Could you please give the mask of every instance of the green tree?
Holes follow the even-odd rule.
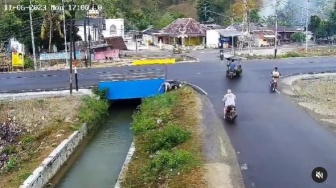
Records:
[[[259,10],[257,9],[252,9],[249,13],[249,21],[253,23],[259,23],[261,20],[261,18],[259,14]]]
[[[330,23],[329,27],[330,35],[332,35],[336,34],[336,1],[335,1],[333,9],[329,17],[329,23]]]
[[[2,19],[0,19],[0,29],[1,39],[5,41],[13,37],[17,38],[20,34],[21,33],[26,33],[21,26],[22,26],[22,20],[16,17],[14,11],[7,11],[2,15]]]
[[[305,40],[305,34],[301,32],[298,32],[293,34],[292,33],[291,37],[290,37],[293,42],[304,42]]]
[[[184,17],[184,15],[179,13],[173,12],[168,12],[166,13],[160,17],[159,18],[157,21],[154,21],[154,28],[159,29],[161,29],[172,23],[172,22],[178,18],[180,18]]]
[[[17,40],[24,44],[28,49],[31,53],[32,51],[32,42],[31,33],[30,29],[28,30],[27,28],[30,28],[30,21],[29,13],[28,15],[27,12],[19,10],[15,10],[14,12],[17,18],[21,20],[22,22],[21,26],[21,30],[23,30],[26,32],[21,32],[20,34],[16,36]],[[32,12],[32,22],[34,34],[34,40],[36,49],[37,51],[39,45],[40,47],[42,43],[42,39],[40,37],[41,29],[41,25],[43,21],[43,13],[44,12],[36,10]],[[19,4],[24,6],[27,7],[31,4],[29,0],[21,0]],[[32,5],[36,5],[33,2]]]
[[[198,20],[201,22],[207,22],[213,17],[214,11],[214,5],[213,1],[209,0],[198,0],[197,5],[196,7],[197,11]]]
[[[318,16],[314,15],[315,16],[311,16],[310,21],[308,26],[308,30],[314,33],[317,31],[321,23],[321,20]]]
[[[331,35],[330,30],[330,23],[327,21],[322,20],[319,25],[318,29],[316,30],[314,34],[316,38],[320,38],[327,37]]]

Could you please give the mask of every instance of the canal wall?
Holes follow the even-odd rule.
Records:
[[[121,183],[127,171],[128,164],[129,164],[133,155],[135,151],[135,149],[134,140],[131,145],[127,155],[124,163],[121,170],[117,181],[114,188],[121,188]]]
[[[40,166],[36,168],[33,172],[24,182],[19,188],[33,188],[42,187],[48,183],[49,181],[57,172],[67,160],[84,138],[85,138],[89,131],[89,127],[85,123],[80,129],[76,131],[66,139],[56,148],[53,151],[41,164]]]

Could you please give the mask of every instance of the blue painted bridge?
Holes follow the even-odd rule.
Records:
[[[140,69],[136,70],[128,70],[117,73],[104,76],[98,85],[98,90],[103,90],[107,89],[107,99],[110,100],[131,99],[144,98],[152,97],[153,96],[164,93],[164,87],[162,87],[165,81],[165,71],[158,69]]]

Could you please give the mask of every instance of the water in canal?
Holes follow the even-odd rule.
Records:
[[[85,147],[79,157],[75,160],[73,164],[61,180],[56,186],[59,188],[103,188],[114,187],[129,149],[132,142],[132,134],[130,129],[130,125],[132,120],[131,117],[136,107],[140,104],[139,101],[129,101],[125,102],[119,102],[112,105],[110,112],[110,116],[107,122],[98,130]]]

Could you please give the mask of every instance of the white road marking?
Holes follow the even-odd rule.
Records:
[[[218,136],[220,143],[221,154],[224,156],[227,156],[227,154],[222,140],[220,136]]]
[[[275,91],[279,94],[281,94],[276,88]]]

